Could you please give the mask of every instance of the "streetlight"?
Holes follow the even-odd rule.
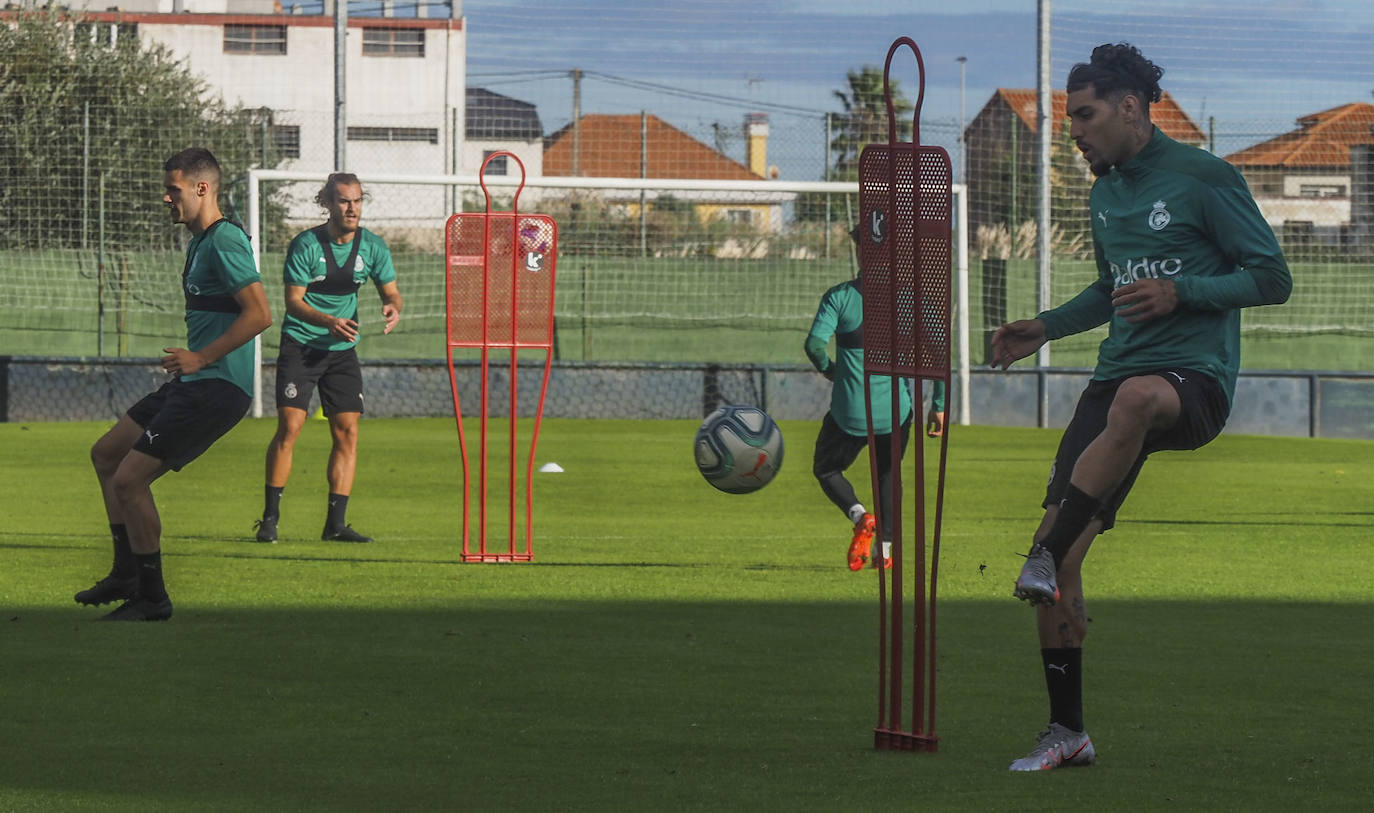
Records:
[[[960,66],[960,110],[958,142],[960,146],[960,182],[967,185],[967,149],[965,135],[965,81],[967,57],[960,55],[956,60]]]

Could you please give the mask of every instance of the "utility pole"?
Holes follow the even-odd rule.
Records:
[[[580,176],[580,143],[581,93],[580,88],[583,70],[575,68],[570,72],[573,83],[572,104],[572,157],[571,174],[575,177]]]
[[[960,182],[966,185],[968,181],[967,176],[968,166],[965,127],[966,118],[965,99],[965,85],[967,57],[960,55],[956,60],[960,66],[960,92],[959,135],[958,140],[960,147]]]
[[[1050,309],[1050,275],[1051,271],[1050,252],[1051,200],[1050,175],[1052,132],[1051,110],[1052,106],[1051,69],[1051,0],[1038,0],[1037,13],[1037,95],[1039,102],[1037,111],[1039,158],[1037,259],[1038,292],[1037,301],[1040,312]],[[1048,419],[1049,405],[1048,387],[1042,386],[1039,399],[1037,427],[1049,427]],[[1048,341],[1037,350],[1037,367],[1044,368],[1050,366],[1050,351]]]
[[[334,59],[335,81],[335,116],[334,127],[335,133],[334,170],[339,172],[346,171],[346,84],[348,0],[334,0]]]

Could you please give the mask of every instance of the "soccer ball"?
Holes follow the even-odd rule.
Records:
[[[722,491],[734,494],[750,493],[762,488],[772,480],[781,466],[784,450],[782,433],[770,416],[756,407],[744,405],[727,405],[714,410],[702,423],[695,437],[695,458],[698,469],[709,484]]]

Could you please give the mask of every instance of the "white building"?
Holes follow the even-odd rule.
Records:
[[[271,109],[270,138],[288,159],[278,168],[325,173],[335,171],[335,38],[332,0],[326,0],[322,14],[302,15],[301,7],[267,0],[122,0],[119,11],[106,11],[110,0],[75,0],[70,7],[85,12],[91,36],[106,38],[133,36],[165,46],[232,106]],[[466,29],[461,0],[450,0],[451,15],[440,19],[423,16],[430,7],[423,4],[387,4],[383,13],[399,9],[414,16],[349,16],[347,26],[345,167],[364,181],[376,174],[438,175],[477,171],[464,160]],[[414,225],[416,218],[439,223],[452,211],[451,191],[438,187],[372,190],[365,225],[382,230],[388,223]],[[291,189],[290,219],[318,222],[321,212],[312,201],[315,189]]]

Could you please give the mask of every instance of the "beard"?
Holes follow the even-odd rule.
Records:
[[[1106,175],[1110,172],[1111,168],[1110,162],[1104,161],[1097,161],[1095,162],[1090,162],[1089,167],[1090,171],[1094,177],[1100,178]]]

